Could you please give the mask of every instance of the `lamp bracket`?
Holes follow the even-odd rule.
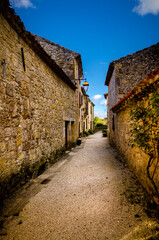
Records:
[[[85,78],[81,78],[83,79],[76,79],[74,80],[84,81],[87,79]]]

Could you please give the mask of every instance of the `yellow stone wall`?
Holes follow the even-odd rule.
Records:
[[[80,111],[81,112],[80,117],[80,131],[82,134],[84,129],[84,131],[88,131],[88,116],[89,118],[88,113],[88,98],[81,90],[81,98],[83,98],[83,100]]]
[[[88,114],[89,118],[87,119],[89,119],[88,124],[88,131],[89,129],[94,130],[94,107],[93,103],[89,100],[88,105]]]
[[[71,126],[69,130],[68,143],[75,142],[78,136],[78,117],[79,111],[77,93],[72,89],[55,74],[42,60],[18,35],[7,22],[1,14],[0,17],[0,62],[5,58],[6,66],[6,78],[3,74],[3,66],[0,64],[0,183],[6,181],[20,172],[25,172],[25,169],[30,169],[42,160],[42,163],[47,160],[43,157],[49,156],[64,148],[65,144],[65,121],[69,121]],[[21,49],[23,47],[26,70],[24,72],[22,58]]]
[[[79,80],[81,76],[79,75],[80,71],[79,64],[77,60],[75,58],[74,60],[74,75],[75,73],[74,79],[76,79],[75,82],[77,88],[76,93],[76,98],[77,100],[76,105],[77,103],[76,113],[78,120],[76,128],[76,133],[79,137],[81,125],[81,113],[79,103],[79,93],[83,94],[81,92],[81,81]]]
[[[111,110],[112,107],[117,103],[116,88],[115,71],[116,70],[114,70],[110,81],[108,87],[108,93],[107,106],[107,110],[108,126],[108,137],[111,144],[114,145],[114,138],[115,136],[114,137],[113,124],[113,120],[115,123],[116,119],[116,113],[113,113]]]
[[[144,153],[139,147],[131,147],[132,144],[130,130],[131,130],[130,123],[130,114],[129,103],[127,107],[122,109],[116,113],[116,118],[114,136],[114,140],[113,142],[118,151],[122,156],[125,160],[128,165],[134,172],[142,184],[149,193],[153,196],[155,201],[158,202],[158,201],[155,196],[154,198],[154,193],[153,186],[147,175],[147,166],[149,158],[149,156]],[[159,166],[158,164],[155,172],[154,179],[156,186],[158,186],[158,191],[159,189]],[[157,159],[156,159],[150,169],[151,175],[155,167]],[[140,105],[140,101],[137,102],[131,102],[132,106],[137,104]],[[141,100],[141,101],[145,101],[145,105],[146,104],[146,100]],[[159,125],[158,128],[159,130]]]

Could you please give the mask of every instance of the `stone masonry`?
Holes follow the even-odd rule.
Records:
[[[146,164],[148,156],[143,153],[140,149],[136,148],[132,149],[129,143],[131,137],[129,132],[130,130],[130,122],[129,124],[130,116],[129,111],[130,111],[128,103],[126,108],[121,107],[124,100],[149,74],[159,66],[159,43],[156,44],[135,53],[131,54],[127,56],[114,61],[110,63],[106,78],[105,85],[109,86],[108,87],[107,105],[108,117],[108,135],[110,143],[116,147],[121,155],[124,157],[128,164],[134,171],[144,186],[148,190],[151,195],[153,195],[153,188],[146,175]],[[159,181],[157,177],[158,172],[156,171],[155,180],[158,185]],[[140,99],[138,103],[134,102],[134,104],[138,104],[144,99]],[[142,91],[138,94],[142,96]]]
[[[34,34],[35,38],[47,53],[62,69],[71,80],[75,83],[75,62],[76,60],[79,64],[77,65],[79,66],[78,73],[78,78],[80,78],[83,76],[83,72],[81,60],[81,57],[79,53],[73,51],[59,45],[46,39],[36,35],[35,36]]]
[[[114,134],[114,130],[113,132],[114,125],[116,122],[116,114],[114,114],[111,110],[112,107],[119,101],[139,83],[153,70],[159,66],[159,43],[156,44],[142,50],[116,60],[110,63],[106,78],[105,85],[109,86],[108,87],[108,124],[109,138],[111,143],[113,144]]]
[[[21,181],[25,181],[27,177],[36,176],[46,164],[52,163],[58,154],[64,152],[67,134],[67,145],[75,143],[78,136],[78,117],[79,111],[78,100],[76,96],[76,88],[63,71],[58,66],[43,50],[30,33],[26,32],[18,16],[14,16],[13,9],[8,8],[4,13],[0,14],[0,62],[2,63],[0,66],[0,155],[0,197],[2,198],[5,192],[18,185]],[[3,1],[5,5],[7,1]]]
[[[143,152],[140,148],[136,146],[132,148],[131,145],[132,144],[131,139],[132,139],[130,131],[131,130],[130,119],[130,107],[137,106],[141,106],[143,100],[146,107],[149,98],[154,90],[158,89],[159,77],[159,69],[156,70],[143,81],[135,88],[130,92],[119,102],[112,108],[112,112],[116,114],[116,120],[114,132],[114,145],[125,160],[130,168],[134,171],[137,176],[144,187],[150,194],[159,205],[159,200],[154,189],[154,187],[147,174],[147,167],[149,159],[149,156]],[[150,174],[153,178],[154,181],[159,191],[159,164],[157,158],[156,158],[151,165],[150,170]],[[159,122],[158,127],[154,130],[158,132],[159,126]]]

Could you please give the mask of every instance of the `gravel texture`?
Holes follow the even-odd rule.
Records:
[[[146,195],[136,178],[126,166],[126,165],[119,160],[116,154],[109,144],[107,138],[102,137],[102,133],[99,132],[94,135],[89,136],[82,144],[71,151],[58,162],[41,175],[24,186],[11,198],[6,201],[6,205],[3,211],[3,217],[1,221],[2,228],[0,238],[4,240],[61,240],[81,240],[139,240],[143,239],[152,240],[159,240],[159,225],[153,213],[154,209],[147,209]]]

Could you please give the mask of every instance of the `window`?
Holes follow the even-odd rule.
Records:
[[[83,131],[85,131],[85,122],[83,122]]]
[[[81,107],[83,104],[83,95],[81,95]]]
[[[90,105],[90,114],[92,114],[92,105]]]
[[[26,70],[25,65],[24,53],[23,48],[21,48],[21,52],[22,56],[23,67],[24,71]]]
[[[79,92],[79,109],[81,106],[81,92]]]
[[[115,119],[113,114],[112,125],[113,132],[115,129]]]

